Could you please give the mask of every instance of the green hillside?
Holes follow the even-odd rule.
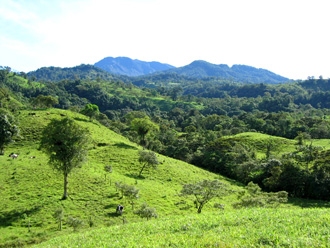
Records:
[[[137,204],[145,202],[155,208],[160,218],[170,215],[179,215],[197,211],[191,204],[179,207],[175,204],[183,200],[178,195],[183,183],[190,183],[206,179],[218,179],[230,185],[232,189],[237,188],[236,184],[218,175],[208,172],[186,163],[163,156],[157,155],[161,163],[156,170],[152,170],[144,173],[142,178],[137,176],[141,165],[138,162],[138,151],[140,147],[96,122],[90,122],[88,118],[82,115],[63,110],[50,109],[43,111],[32,111],[37,115],[29,115],[30,111],[22,111],[16,116],[19,120],[21,129],[21,138],[5,149],[5,155],[0,157],[0,193],[1,197],[0,208],[0,244],[4,247],[12,245],[39,242],[57,234],[57,222],[52,216],[55,210],[62,206],[66,218],[72,217],[81,219],[85,223],[93,222],[97,227],[122,223],[122,217],[117,215],[115,211],[118,204],[126,205],[124,215],[127,222],[134,222],[139,220],[126,200],[120,196],[115,187],[115,182],[122,182],[140,188],[140,197]],[[69,175],[69,199],[65,201],[60,200],[63,189],[63,176],[54,170],[47,164],[48,158],[38,148],[41,131],[52,118],[63,118],[63,115],[73,117],[80,125],[88,128],[92,138],[89,149],[89,158],[87,163]],[[113,172],[105,178],[104,165],[111,165]],[[220,202],[230,209],[230,203],[233,196]],[[7,156],[12,152],[19,155],[17,159],[13,159]],[[205,211],[216,211],[211,204],[205,207]],[[62,233],[71,232],[71,228],[65,225]]]

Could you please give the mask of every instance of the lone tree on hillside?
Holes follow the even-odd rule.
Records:
[[[144,169],[149,168],[154,168],[156,169],[159,162],[157,157],[155,153],[151,151],[139,150],[139,160],[138,160],[142,166],[140,171],[139,173],[139,177],[141,176]]]
[[[207,203],[212,199],[216,197],[221,197],[227,195],[230,191],[224,183],[222,183],[218,180],[205,180],[192,184],[185,184],[183,185],[183,189],[181,191],[181,196],[193,195],[195,197],[195,201],[196,206],[198,209],[197,213],[201,213],[202,209],[206,203]]]
[[[0,147],[1,151],[0,155],[4,155],[4,146],[5,146],[13,142],[14,142],[13,138],[19,135],[19,129],[15,120],[13,116],[6,111],[5,110],[1,110],[0,113]]]
[[[147,117],[143,118],[136,118],[131,121],[131,129],[135,130],[140,138],[140,145],[142,145],[144,149],[146,145],[146,141],[145,138],[148,133],[153,130],[159,130],[159,126],[154,123]]]
[[[63,200],[67,199],[67,187],[68,181],[67,179],[70,172],[75,168],[80,166],[85,160],[87,156],[87,145],[89,138],[88,134],[88,130],[84,128],[79,125],[73,120],[69,118],[65,118],[60,120],[53,119],[45,128],[43,132],[40,145],[40,149],[44,151],[49,157],[49,164],[54,168],[59,171],[63,173],[64,179],[64,193],[62,198]]]

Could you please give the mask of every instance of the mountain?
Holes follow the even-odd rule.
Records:
[[[137,60],[138,59],[133,60],[127,57],[119,57],[115,58],[111,57],[107,57],[94,64],[95,66],[104,70],[110,73],[129,76],[139,76],[161,71],[167,70],[176,67],[158,62],[148,62]]]
[[[52,81],[57,82],[66,79],[73,80],[78,78],[82,79],[93,80],[100,78],[103,80],[116,80],[127,81],[127,78],[124,76],[114,75],[107,72],[95,66],[83,64],[78,66],[65,68],[55,67],[42,67],[35,71],[29,72],[27,74],[29,78],[34,78],[39,81],[41,80],[48,81]]]
[[[241,65],[234,65],[230,67],[224,64],[217,65],[201,60],[197,60],[188,65],[181,67],[171,69],[164,72],[167,73],[176,73],[180,75],[197,78],[216,77],[227,79],[240,82],[251,83],[262,83],[275,84],[282,83],[290,81],[290,79],[283,77],[265,69],[261,69],[255,68],[251,66]]]

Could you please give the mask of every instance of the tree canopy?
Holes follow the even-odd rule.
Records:
[[[181,196],[193,195],[195,198],[195,202],[197,209],[198,207],[197,213],[201,213],[202,209],[205,205],[207,203],[212,199],[216,197],[221,197],[226,195],[230,192],[225,184],[221,182],[218,180],[208,180],[204,180],[196,183],[188,184],[184,184],[182,189],[181,192]]]
[[[1,151],[0,155],[4,155],[4,146],[5,146],[13,142],[14,142],[14,137],[19,135],[19,129],[15,119],[10,113],[4,110],[0,110],[0,147]]]

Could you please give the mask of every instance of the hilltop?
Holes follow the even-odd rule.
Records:
[[[28,72],[27,74],[29,78],[40,81],[40,80],[47,81],[57,82],[65,79],[70,80],[82,79],[87,80],[93,80],[97,79],[106,80],[116,80],[127,81],[127,78],[109,73],[95,66],[82,64],[78,66],[72,67],[63,68],[59,67],[44,67],[40,68],[35,71]]]

